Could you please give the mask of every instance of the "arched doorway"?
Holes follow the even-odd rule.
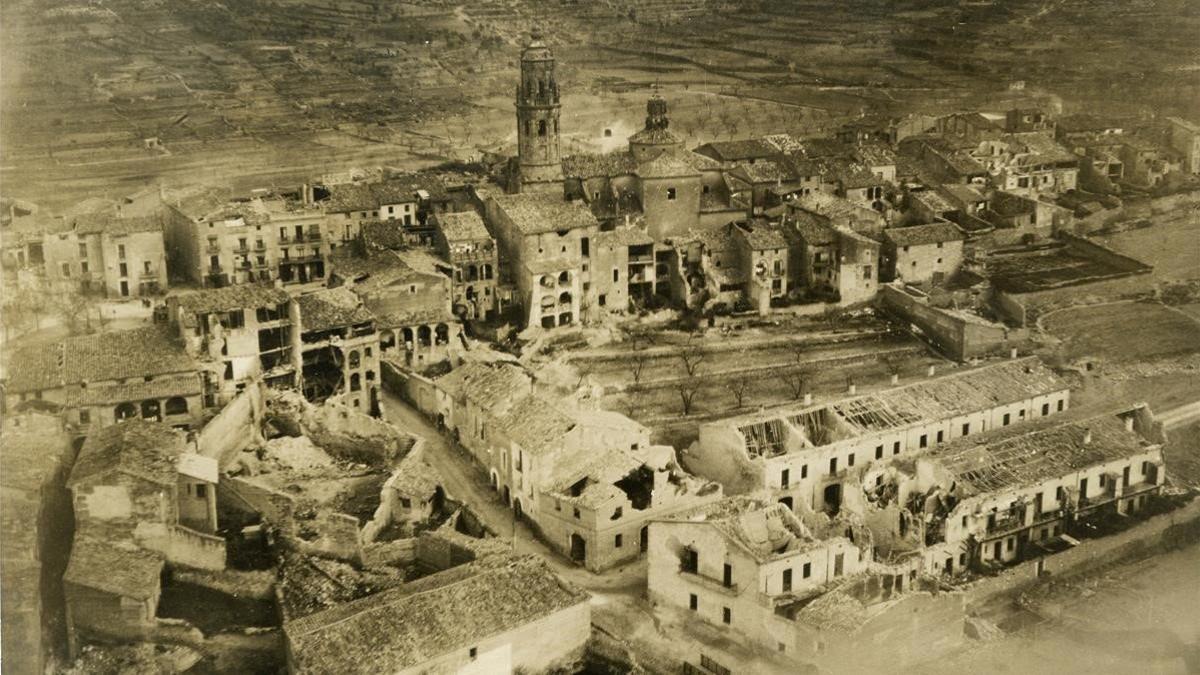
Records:
[[[581,564],[586,561],[586,540],[577,533],[572,533],[569,539],[570,559]]]
[[[509,487],[507,485],[503,487],[501,492],[503,500],[506,506],[511,504],[511,496]]]
[[[793,510],[793,499],[790,497],[784,497],[779,499],[779,503],[785,505],[789,510]]]
[[[167,400],[165,406],[165,413],[169,415],[187,414],[188,410],[188,404],[186,399],[182,397],[172,397]]]
[[[141,415],[143,419],[152,419],[161,421],[161,409],[159,401],[154,399],[147,399],[141,403]]]
[[[129,402],[128,402],[117,405],[115,409],[115,416],[118,421],[134,418],[138,416],[137,406]]]
[[[496,473],[493,471],[490,475],[490,486],[492,490],[496,490],[498,486],[498,481]]]

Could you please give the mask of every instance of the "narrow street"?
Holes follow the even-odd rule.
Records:
[[[598,575],[572,563],[543,543],[524,522],[514,522],[513,513],[490,488],[484,473],[464,451],[458,449],[442,435],[431,421],[391,392],[381,391],[381,402],[384,418],[399,428],[426,439],[425,459],[442,476],[444,488],[450,497],[467,505],[498,537],[511,540],[516,553],[540,555],[556,573],[591,593],[592,623],[596,629],[629,647],[635,660],[653,660],[656,670],[677,668],[681,660],[696,662],[702,652],[730,664],[753,664],[753,672],[781,672],[779,663],[766,660],[756,651],[729,639],[718,630],[684,616],[658,616],[646,599],[646,561],[641,559]]]

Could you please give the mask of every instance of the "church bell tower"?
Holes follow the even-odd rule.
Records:
[[[563,179],[560,155],[559,134],[560,107],[558,86],[555,76],[555,61],[552,53],[542,40],[540,32],[535,29],[531,34],[531,42],[522,50],[520,64],[520,81],[516,90],[516,105],[518,128],[518,153],[520,180],[522,186],[533,187],[540,185],[560,183]]]

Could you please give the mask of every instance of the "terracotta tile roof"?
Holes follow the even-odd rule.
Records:
[[[408,246],[408,241],[405,235],[404,228],[401,224],[393,221],[371,221],[363,223],[360,229],[364,245],[369,250],[399,250]]]
[[[88,213],[77,216],[73,219],[75,230],[81,234],[99,234],[120,235],[144,232],[161,232],[166,219],[163,214],[156,214],[137,216],[122,216],[114,211]]]
[[[394,251],[373,251],[364,256],[356,254],[348,247],[341,247],[330,255],[328,263],[331,273],[347,281],[353,281],[356,289],[369,290],[399,282],[429,278],[429,274],[416,270],[408,264]]]
[[[86,480],[112,472],[119,472],[159,484],[174,486],[176,482],[176,463],[185,450],[184,436],[169,426],[162,423],[133,419],[111,425],[89,435],[80,451],[67,484],[72,486]]]
[[[296,299],[299,306],[302,331],[320,331],[366,323],[374,320],[374,316],[362,303],[358,296],[347,287],[337,287],[300,295]]]
[[[392,489],[403,495],[415,497],[419,499],[427,499],[433,497],[442,480],[437,471],[424,459],[421,452],[410,452],[404,458],[383,486]]]
[[[508,438],[522,447],[526,452],[537,455],[560,446],[561,439],[579,425],[575,417],[566,413],[555,404],[537,395],[528,395],[513,404],[507,413],[496,420],[496,425]]]
[[[290,300],[287,292],[271,285],[261,284],[238,284],[221,288],[206,289],[172,295],[182,309],[191,314],[202,314],[233,311],[240,309],[251,310],[259,308],[273,308]]]
[[[737,227],[737,231],[746,239],[753,250],[764,250],[786,248],[787,242],[783,235],[777,228],[763,225],[758,225],[753,227]]]
[[[795,222],[795,229],[807,244],[815,246],[833,245],[837,240],[836,230],[821,216],[800,212]]]
[[[708,150],[721,161],[726,162],[772,157],[779,150],[769,142],[763,139],[742,139],[729,141],[716,141],[704,144],[696,150]]]
[[[441,656],[549,616],[587,601],[587,594],[560,581],[539,558],[527,556],[486,563],[477,560],[285,625],[284,630],[292,647],[298,671],[315,674],[341,674],[350,670],[362,672],[397,672],[418,668]]]
[[[8,361],[8,392],[17,393],[55,388],[70,384],[89,383],[195,371],[198,367],[181,344],[165,327],[151,326],[134,329],[104,332],[93,335],[70,337],[58,342],[34,344],[14,350]]]
[[[178,396],[185,397],[203,394],[203,381],[200,372],[190,372],[174,376],[159,377],[149,382],[139,379],[133,381],[120,383],[91,384],[86,388],[68,388],[64,393],[64,403],[69,406],[111,405],[126,402],[169,398]]]
[[[922,190],[924,191],[911,192],[910,197],[924,206],[930,211],[936,215],[958,210],[958,207],[952,203],[945,197],[934,190]]]
[[[963,240],[965,237],[960,229],[952,223],[946,222],[937,222],[928,224],[889,228],[884,231],[884,236],[896,246],[917,246],[952,241]]]
[[[730,171],[732,175],[750,184],[785,182],[795,180],[797,176],[793,168],[786,163],[777,162],[770,159],[758,160],[752,164],[748,163],[740,164]]]
[[[157,594],[160,586],[160,577],[164,563],[160,557],[129,542],[117,542],[105,541],[81,531],[75,535],[68,566],[63,576],[64,582],[138,600],[146,600]]]
[[[531,378],[525,370],[517,366],[503,363],[497,364],[475,362],[461,365],[435,381],[436,385],[453,398],[471,400],[485,409],[490,409],[502,402],[508,403],[507,398],[519,396],[529,391]]]
[[[379,204],[369,185],[362,183],[346,183],[332,185],[328,187],[330,195],[323,203],[326,211],[334,213],[343,213],[361,211],[371,211],[377,209]]]
[[[564,157],[562,161],[564,176],[583,178],[610,177],[634,173],[636,162],[630,153],[626,149],[606,153],[583,153]]]
[[[600,232],[595,237],[596,245],[626,246],[652,244],[654,240],[650,237],[646,231],[637,227],[618,227],[613,230]]]
[[[449,242],[482,240],[492,238],[478,213],[472,210],[461,212],[436,214],[435,219],[438,228],[442,231],[443,235]]]
[[[490,197],[507,216],[522,234],[536,234],[598,226],[598,222],[588,207],[582,202],[569,202],[554,194],[532,193],[523,194],[495,194]]]
[[[666,151],[649,161],[639,164],[635,171],[636,175],[645,178],[660,178],[692,176],[697,174],[698,170],[690,160],[690,158],[674,152]]]

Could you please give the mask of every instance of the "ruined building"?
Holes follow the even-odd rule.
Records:
[[[1141,404],[1103,415],[1062,420],[1054,418],[1020,426],[999,428],[977,437],[960,439],[917,458],[912,477],[900,483],[896,498],[898,509],[889,509],[890,519],[872,519],[896,535],[907,528],[917,537],[925,573],[955,574],[966,569],[996,568],[1037,559],[1041,570],[1045,557],[1070,546],[1060,535],[1082,539],[1104,530],[1093,526],[1109,515],[1131,516],[1145,508],[1161,492],[1165,479],[1161,430],[1147,406]],[[901,519],[912,524],[903,529]]]
[[[719,481],[730,494],[764,489],[785,503],[835,513],[844,507],[861,511],[855,491],[846,489],[847,480],[872,463],[912,454],[993,429],[1062,412],[1069,403],[1069,387],[1033,356],[967,369],[878,392],[821,403],[782,407],[700,425],[698,441],[684,453],[684,465],[696,474]]]

